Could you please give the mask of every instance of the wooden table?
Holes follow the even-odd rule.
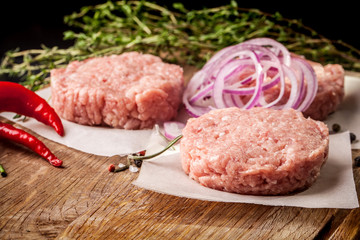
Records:
[[[0,140],[0,163],[7,169],[8,177],[0,179],[0,239],[358,239],[360,235],[360,209],[311,209],[296,207],[279,207],[250,204],[209,202],[166,195],[141,189],[131,184],[137,177],[137,173],[126,172],[115,174],[108,172],[107,168],[112,161],[108,158],[84,153],[64,146],[46,139],[28,130],[44,142],[65,164],[65,168],[55,168],[27,149],[8,141]],[[360,193],[360,168],[353,168],[357,192]],[[353,158],[360,155],[360,150],[353,150]],[[191,70],[185,68],[188,78]],[[10,122],[1,117],[1,121]]]

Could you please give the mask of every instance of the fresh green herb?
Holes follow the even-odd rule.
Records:
[[[180,135],[178,136],[168,143],[168,144],[165,148],[158,152],[150,155],[143,155],[145,156],[137,155],[129,155],[128,158],[134,160],[145,160],[153,158],[165,152],[166,151],[179,141],[182,137],[182,135]]]
[[[172,8],[166,8],[155,3],[144,0],[140,1],[108,1],[102,4],[82,7],[80,11],[64,17],[64,22],[73,29],[64,32],[64,40],[73,40],[73,45],[67,49],[51,48],[44,46],[40,49],[8,51],[1,62],[0,74],[6,74],[22,78],[22,84],[34,90],[38,89],[49,83],[49,73],[51,69],[66,66],[70,61],[81,60],[91,57],[118,54],[127,51],[139,51],[160,56],[166,61],[181,64],[188,64],[200,67],[211,57],[213,53],[227,46],[236,44],[252,38],[261,37],[270,37],[284,44],[290,51],[304,56],[309,59],[322,63],[340,63],[348,70],[360,70],[360,50],[341,41],[330,40],[319,34],[315,30],[303,25],[301,21],[282,17],[280,13],[271,14],[262,12],[257,9],[246,9],[238,7],[236,1],[231,0],[229,4],[213,8],[206,8],[198,10],[187,10],[182,3],[175,3]]]
[[[179,135],[167,144],[167,146],[158,152],[155,153],[150,155],[145,155],[146,151],[142,151],[134,154],[130,154],[126,156],[119,157],[122,161],[125,157],[127,162],[125,164],[121,163],[120,162],[119,168],[116,168],[114,164],[111,164],[107,169],[111,172],[118,172],[123,171],[127,169],[129,169],[134,172],[137,172],[138,168],[140,168],[144,160],[148,160],[160,155],[175,145],[182,137],[182,135]]]

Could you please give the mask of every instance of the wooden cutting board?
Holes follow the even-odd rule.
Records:
[[[46,139],[28,130],[44,142],[64,163],[64,168],[55,168],[27,149],[8,141],[0,140],[0,162],[8,172],[8,177],[0,179],[0,239],[358,239],[360,235],[360,209],[311,209],[295,207],[276,207],[251,204],[210,202],[171,196],[142,189],[131,184],[136,178],[138,173],[125,172],[113,174],[106,169],[112,162],[110,158],[84,153]],[[357,192],[360,193],[360,168],[353,168]],[[188,80],[194,69],[185,68],[185,76]],[[353,158],[360,155],[360,150],[353,150]],[[1,121],[8,122],[3,117]]]

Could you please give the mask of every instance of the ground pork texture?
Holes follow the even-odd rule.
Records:
[[[342,66],[338,64],[328,64],[324,66],[318,63],[312,62],[309,61],[315,72],[317,77],[318,83],[318,90],[315,98],[312,103],[309,107],[303,114],[317,120],[325,120],[329,114],[334,113],[342,101],[344,97],[344,84],[345,72]]]
[[[183,90],[183,69],[179,66],[162,62],[159,57],[148,54],[143,54],[136,52],[129,52],[118,55],[92,58],[82,61],[74,61],[65,68],[51,70],[52,104],[58,114],[64,119],[86,125],[105,125],[116,128],[133,129],[141,129],[152,128],[155,123],[169,120],[175,117],[180,104]]]
[[[309,117],[315,120],[320,120],[322,121],[326,119],[328,115],[336,111],[338,107],[343,100],[344,96],[344,84],[345,72],[342,66],[338,64],[328,64],[324,66],[319,63],[307,61],[312,67],[316,75],[318,85],[318,89],[315,97],[310,106],[303,112],[304,116]],[[271,102],[275,100],[278,96],[280,91],[280,87],[274,87],[270,89],[263,92],[267,102]],[[285,104],[289,97],[291,89],[291,85],[288,81],[285,86],[285,90],[283,98],[280,100],[279,104]]]
[[[181,158],[183,170],[193,179],[204,186],[218,190],[243,194],[262,195],[284,195],[305,189],[312,185],[320,174],[321,167],[327,160],[329,144],[329,130],[324,123],[303,117],[302,113],[295,110],[277,110],[261,108],[254,108],[247,110],[236,108],[214,110],[198,118],[189,119],[183,131],[183,137],[180,144]]]

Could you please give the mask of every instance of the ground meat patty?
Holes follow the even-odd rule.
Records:
[[[181,97],[183,90],[183,69],[179,66],[165,63],[158,57],[152,55],[133,52],[129,52],[120,55],[92,58],[82,61],[74,61],[65,68],[51,70],[52,103],[55,109],[62,118],[85,125],[106,125],[117,128],[132,129],[138,129],[151,128],[156,122],[167,121],[176,116],[178,108],[181,102]]]
[[[302,113],[292,109],[286,110],[278,110],[259,108],[254,108],[247,110],[236,108],[214,110],[198,118],[189,119],[183,131],[183,137],[180,145],[182,166],[185,173],[204,186],[219,190],[244,194],[263,195],[275,195],[286,194],[309,187],[317,179],[321,167],[327,159],[329,139],[329,132],[327,126],[322,122],[303,117]]]
[[[325,120],[329,114],[333,113],[337,108],[342,101],[344,97],[344,78],[345,74],[344,70],[342,66],[337,64],[330,64],[323,66],[321,64],[313,62],[309,62],[312,66],[315,71],[318,81],[318,90],[315,98],[312,103],[309,107],[303,114],[317,120]]]
[[[338,64],[329,64],[324,66],[319,63],[308,61],[313,68],[315,72],[317,78],[318,84],[318,90],[316,95],[313,101],[309,107],[303,112],[305,117],[310,117],[316,120],[325,120],[329,114],[333,113],[337,108],[342,101],[344,97],[344,78],[345,74],[344,70],[342,66]],[[279,87],[274,87],[264,92],[266,101],[271,102],[275,100],[278,96],[280,91]],[[290,94],[291,88],[290,83],[286,83],[284,95],[282,99],[280,100],[279,105],[284,104],[288,99]]]

